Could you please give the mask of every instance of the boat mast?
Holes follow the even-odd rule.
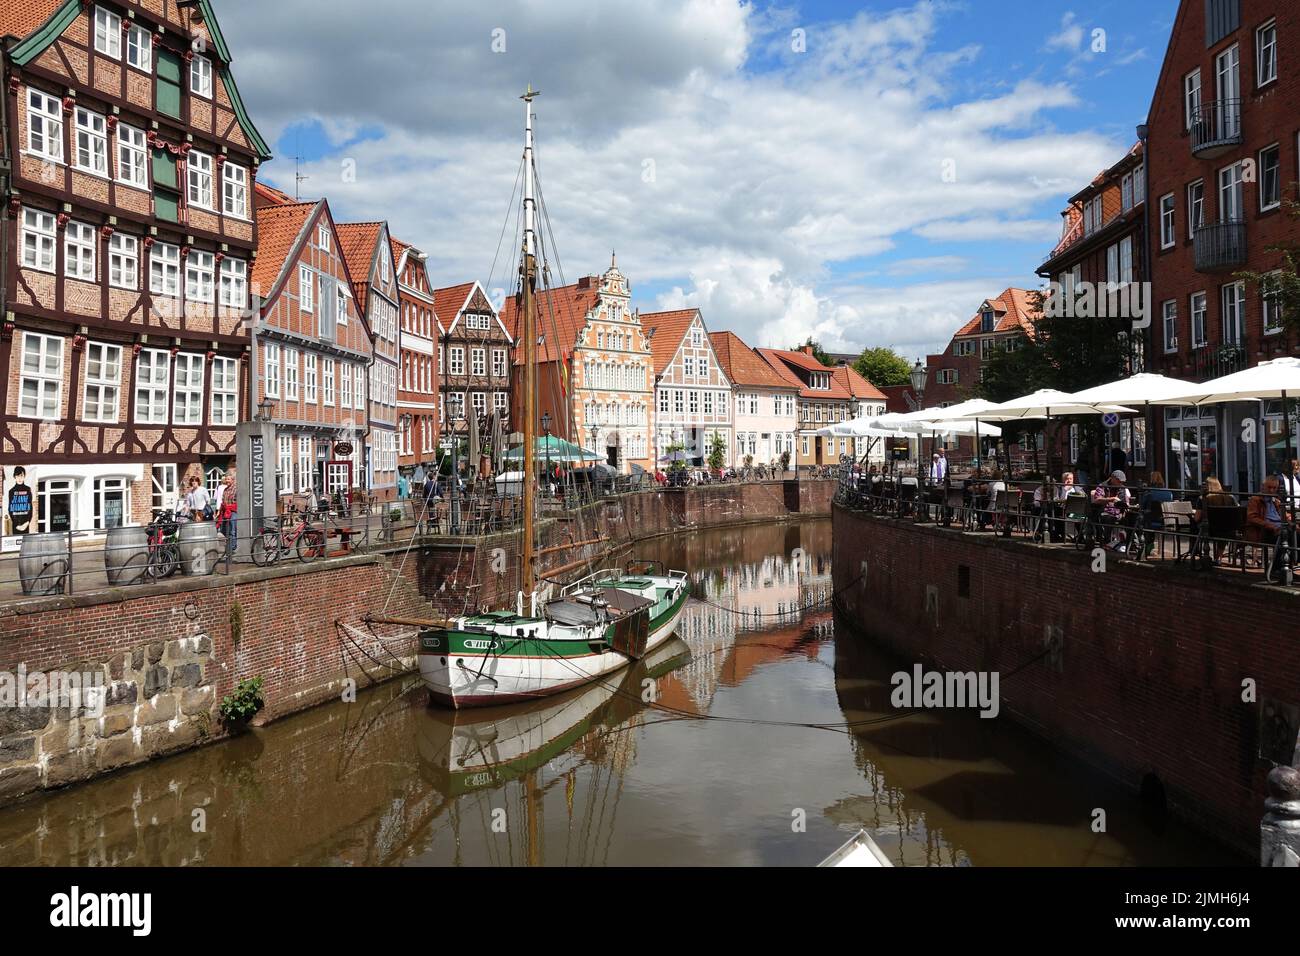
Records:
[[[531,597],[535,589],[533,552],[536,494],[535,456],[537,353],[537,333],[535,323],[533,298],[536,278],[536,254],[533,143],[531,102],[539,94],[529,86],[522,98],[525,102],[524,187],[523,198],[523,243],[521,269],[521,334],[524,340],[523,385],[523,428],[524,444],[522,489],[524,494],[521,590]]]

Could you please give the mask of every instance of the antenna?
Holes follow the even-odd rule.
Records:
[[[300,187],[303,182],[311,177],[308,175],[301,173],[301,164],[303,157],[299,155],[295,155],[295,201],[300,201]]]

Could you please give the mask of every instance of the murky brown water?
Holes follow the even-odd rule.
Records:
[[[1243,863],[1178,826],[1145,821],[1136,798],[1066,760],[1004,720],[981,720],[972,713],[935,712],[889,720],[889,675],[907,665],[887,657],[832,622],[829,521],[695,534],[662,541],[642,552],[693,572],[696,596],[676,640],[627,673],[537,706],[452,714],[427,707],[423,691],[410,679],[366,691],[357,703],[324,706],[229,741],[0,810],[0,862],[7,864],[152,865],[815,864],[863,825],[893,859],[908,865],[1071,865]],[[1096,806],[1107,809],[1107,833],[1095,834],[1089,826]]]

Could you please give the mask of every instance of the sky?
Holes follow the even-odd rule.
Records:
[[[436,287],[478,279],[498,298],[508,287],[513,259],[525,85],[536,87],[537,168],[557,255],[550,261],[554,281],[601,273],[615,251],[640,311],[697,306],[710,330],[732,329],[753,346],[790,347],[812,336],[833,353],[887,345],[909,359],[940,350],[984,300],[1010,286],[1037,287],[1036,269],[1060,235],[1060,213],[1069,197],[1124,155],[1146,115],[1178,0],[940,0],[788,3],[728,0],[477,0],[473,3],[405,0],[218,0],[215,8],[234,58],[232,69],[250,114],[276,154],[259,177],[305,199],[325,195],[338,221],[387,220],[394,234],[426,251]]]

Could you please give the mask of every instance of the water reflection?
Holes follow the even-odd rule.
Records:
[[[666,537],[641,553],[691,571],[694,596],[675,639],[634,667],[566,695],[530,706],[454,713],[429,708],[416,680],[396,682],[363,693],[357,703],[323,706],[230,741],[25,802],[0,813],[0,861],[16,864],[131,865],[259,864],[388,865],[814,864],[864,824],[896,862],[908,865],[1065,864],[1223,862],[1224,855],[1174,826],[1159,832],[1140,819],[1135,800],[1000,721],[936,712],[901,718],[889,706],[889,676],[900,665],[832,621],[828,521]],[[1108,810],[1108,834],[1093,834],[1088,824],[1097,805]]]

